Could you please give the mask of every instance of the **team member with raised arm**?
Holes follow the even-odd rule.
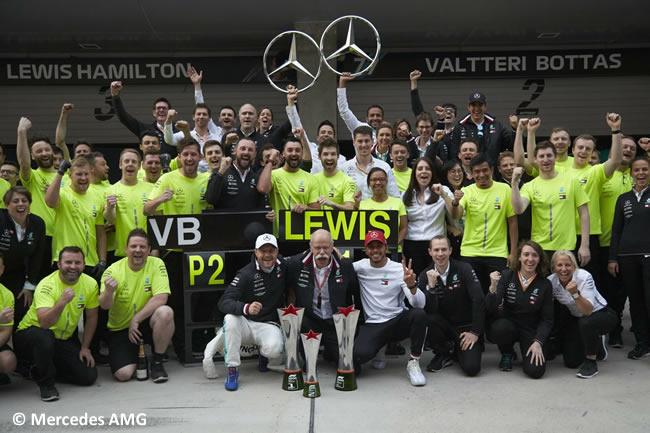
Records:
[[[589,135],[581,135],[575,138],[573,144],[573,152],[574,156],[573,167],[567,170],[566,174],[578,180],[579,184],[584,190],[589,199],[588,203],[590,222],[590,232],[581,231],[579,218],[576,217],[576,224],[577,234],[581,237],[589,237],[589,243],[591,262],[582,266],[594,276],[597,286],[599,282],[597,270],[599,263],[599,236],[602,232],[600,212],[600,197],[603,186],[612,176],[622,161],[622,149],[621,116],[615,113],[607,113],[606,117],[607,123],[611,130],[612,142],[611,149],[608,160],[604,163],[593,166],[589,164],[590,157],[596,149],[596,139]]]
[[[49,186],[54,180],[56,173],[53,164],[53,156],[52,147],[48,138],[31,138],[32,146],[28,145],[27,133],[32,126],[31,120],[21,116],[17,132],[17,157],[20,168],[20,180],[23,186],[28,189],[32,196],[32,202],[31,209],[34,214],[42,218],[46,226],[46,235],[45,256],[42,262],[40,277],[43,277],[51,272],[52,253],[52,237],[54,233],[54,222],[55,212],[45,203],[45,195]],[[38,166],[35,170],[31,168],[32,158]]]
[[[341,168],[342,171],[353,179],[357,186],[357,191],[362,192],[362,199],[366,199],[370,197],[372,193],[367,182],[367,177],[369,172],[374,166],[382,169],[387,173],[388,177],[387,192],[389,196],[400,198],[400,193],[392,171],[389,165],[385,162],[372,157],[371,151],[373,131],[370,127],[362,125],[353,131],[353,142],[356,152],[356,156],[345,163]]]
[[[314,175],[312,179],[318,190],[318,203],[323,209],[354,210],[354,196],[357,190],[356,182],[336,167],[339,160],[339,147],[337,142],[331,139],[323,139],[318,146],[318,151],[319,159],[322,164],[323,170]]]
[[[570,222],[575,220],[576,208],[580,218],[581,225],[583,231],[588,232],[589,226],[589,212],[587,204],[589,200],[583,189],[579,185],[577,180],[565,174],[560,174],[554,169],[556,154],[556,148],[549,142],[542,142],[537,144],[534,153],[535,162],[539,168],[540,175],[523,186],[520,193],[519,182],[525,170],[521,167],[516,167],[513,172],[512,187],[512,207],[515,213],[522,214],[530,203],[532,211],[532,227],[531,234],[532,240],[540,244],[549,259],[554,251],[563,249],[572,250],[576,247],[576,234],[575,225]],[[583,237],[579,245],[578,256],[581,265],[586,264],[590,259],[589,244],[589,237]]]
[[[71,156],[66,142],[67,130],[67,121],[69,116],[74,108],[74,104],[68,103],[64,103],[62,107],[59,120],[57,124],[55,136],[55,141],[56,147],[62,150],[63,154],[63,159],[67,160],[71,160]]]
[[[351,134],[356,135],[355,132],[360,126],[366,126],[371,128],[371,137],[372,143],[376,143],[377,139],[376,135],[377,129],[384,119],[384,111],[382,107],[375,104],[368,107],[366,115],[366,122],[361,122],[350,109],[348,103],[346,89],[347,82],[355,78],[348,72],[344,72],[339,78],[337,93],[337,103],[339,114],[346,125]]]
[[[152,114],[154,118],[154,122],[147,124],[135,118],[126,111],[121,98],[121,91],[123,86],[121,81],[112,81],[110,88],[113,106],[120,122],[139,139],[143,131],[150,131],[155,133],[158,137],[161,147],[161,152],[169,154],[172,157],[176,156],[177,152],[176,148],[165,141],[164,134],[164,125],[168,112],[172,107],[169,101],[163,97],[159,97],[154,101]]]
[[[97,380],[97,371],[89,346],[96,328],[98,308],[98,283],[91,277],[84,274],[84,255],[81,249],[75,246],[67,246],[60,250],[57,260],[58,270],[41,280],[36,288],[33,302],[28,312],[20,323],[13,339],[16,352],[19,357],[33,362],[32,377],[40,389],[40,396],[43,401],[59,400],[59,393],[54,384],[57,378],[76,385],[89,386]],[[81,344],[76,332],[79,320],[85,311],[83,340]]]
[[[563,353],[564,363],[568,368],[577,368],[581,366],[576,375],[581,378],[591,378],[598,374],[598,370],[596,360],[604,360],[607,356],[604,335],[608,333],[616,326],[617,316],[597,289],[590,273],[578,267],[576,259],[572,252],[565,250],[559,250],[554,253],[551,262],[551,268],[553,272],[548,278],[552,282],[553,296],[560,306],[555,309],[554,329],[558,330],[556,337]]]
[[[219,300],[219,309],[225,315],[223,325],[225,363],[228,370],[225,387],[229,391],[237,391],[238,385],[240,358],[240,345],[245,344],[258,344],[260,355],[266,358],[257,366],[262,371],[267,371],[266,360],[279,358],[283,350],[283,337],[280,329],[277,309],[286,306],[286,297],[285,286],[287,275],[286,263],[278,259],[278,247],[277,240],[272,234],[262,234],[256,239],[254,257],[251,263],[241,268]]]
[[[206,197],[207,184],[209,179],[205,176],[199,176],[197,169],[201,157],[199,144],[192,138],[185,138],[178,144],[178,150],[180,165],[179,169],[162,175],[149,195],[143,209],[143,213],[148,216],[156,214],[169,215],[200,214],[207,206]],[[169,304],[175,312],[175,331],[173,339],[174,348],[180,362],[185,362],[185,343],[182,335],[184,327],[183,272],[183,255],[181,251],[167,249],[161,255],[167,268],[170,282],[171,294],[168,299]]]
[[[45,198],[46,205],[55,210],[52,252],[53,262],[55,257],[59,257],[59,253],[65,246],[78,246],[84,253],[85,272],[98,281],[106,267],[107,245],[103,214],[103,197],[89,192],[90,180],[90,164],[88,158],[82,156],[74,159],[71,163],[64,160],[61,164],[53,181],[47,191]],[[61,179],[68,168],[70,169],[71,188],[60,188]]]
[[[451,244],[444,235],[436,235],[431,239],[428,251],[433,262],[418,275],[418,287],[426,296],[425,310],[429,318],[428,340],[433,348],[434,356],[427,367],[427,371],[438,372],[452,364],[453,354],[455,353],[461,368],[468,376],[475,376],[480,372],[483,346],[482,335],[484,331],[485,312],[484,307],[484,295],[475,273],[469,264],[451,259]]]
[[[142,229],[136,228],[129,233],[125,241],[126,247],[126,256],[109,267],[102,276],[99,303],[102,309],[109,310],[108,326],[109,334],[108,338],[111,372],[118,381],[129,381],[135,372],[139,345],[142,340],[152,345],[153,353],[150,368],[152,381],[156,383],[167,382],[168,376],[163,365],[163,357],[174,332],[173,310],[166,303],[170,290],[166,267],[161,259],[149,255],[150,247],[147,235]]]
[[[406,259],[412,261],[412,269],[417,275],[432,262],[429,252],[429,246],[430,240],[439,235],[446,236],[446,216],[451,218],[453,195],[447,187],[440,184],[433,163],[428,158],[424,157],[416,160],[410,179],[409,185],[402,198],[407,213],[408,227],[405,239],[403,252]]]
[[[455,105],[451,103],[444,103],[440,106],[434,106],[434,112],[438,118],[437,121],[438,123],[435,127],[436,131],[444,131],[445,137],[445,146],[449,150],[448,140],[456,122],[457,109]],[[409,75],[410,85],[411,107],[414,116],[418,116],[425,111],[425,110],[420,97],[418,87],[418,81],[422,75],[421,71],[417,70],[413,70]]]
[[[650,161],[646,155],[635,159],[631,165],[631,174],[634,181],[634,190],[621,194],[616,203],[609,256],[608,270],[613,275],[622,274],[629,301],[632,326],[636,341],[634,349],[627,354],[629,359],[639,359],[650,356],[650,232],[647,225],[650,220],[650,188],[648,188],[648,179],[650,175]]]
[[[192,117],[194,124],[194,129],[189,130],[189,125],[187,121],[180,120],[175,123],[175,127],[180,131],[174,133],[172,127],[173,120],[177,114],[173,109],[168,110],[164,128],[165,140],[173,146],[177,146],[180,140],[187,137],[192,137],[198,142],[202,150],[205,143],[210,140],[221,141],[221,135],[212,133],[208,128],[208,122],[211,118],[211,110],[205,103],[199,103],[194,106]],[[201,173],[209,171],[207,162],[202,160],[199,164],[199,170]]]
[[[420,358],[426,334],[427,318],[423,309],[426,301],[424,293],[418,289],[415,275],[410,266],[392,261],[386,256],[388,248],[384,233],[377,230],[371,230],[366,235],[364,244],[367,258],[353,263],[359,279],[360,295],[365,321],[359,328],[354,348],[355,371],[361,373],[361,365],[373,359],[380,349],[388,343],[409,338],[411,343],[409,360],[407,364],[407,375],[413,386],[422,386],[427,383],[420,367]],[[409,302],[411,308],[406,308],[405,299]]]
[[[4,271],[0,277],[0,283],[8,288],[17,302],[14,309],[14,321],[16,325],[20,322],[32,303],[34,290],[41,278],[41,263],[46,256],[45,223],[40,217],[30,212],[31,206],[31,194],[27,189],[21,186],[15,186],[5,193],[4,198],[6,210],[0,210],[0,254],[4,255],[3,264]]]
[[[122,176],[120,180],[106,189],[105,194],[106,205],[104,207],[103,215],[106,222],[115,226],[116,244],[116,257],[126,257],[126,240],[131,231],[138,228],[146,231],[147,225],[146,217],[143,212],[145,203],[154,186],[153,184],[138,180],[137,175],[140,164],[140,155],[136,149],[124,149],[120,154],[119,167],[122,172]]]
[[[543,348],[550,334],[553,324],[553,306],[552,285],[545,277],[548,262],[540,245],[533,241],[524,241],[518,248],[517,261],[513,270],[508,269],[500,273],[496,271],[490,274],[491,281],[488,294],[484,297],[487,313],[499,314],[489,327],[487,334],[488,339],[497,344],[502,355],[499,367],[501,371],[512,371],[513,344],[519,342],[522,357],[524,373],[533,379],[541,378],[545,372],[546,363],[543,352]]]
[[[462,260],[470,264],[475,271],[482,286],[484,293],[487,293],[490,281],[490,274],[495,271],[502,271],[506,266],[515,264],[518,239],[518,230],[517,217],[512,207],[511,190],[508,185],[493,181],[493,167],[486,155],[480,154],[472,159],[470,165],[473,177],[477,183],[461,189],[462,196],[460,200],[454,199],[452,203],[453,211],[453,217],[457,219],[465,214],[465,228],[461,248]],[[510,252],[508,252],[508,237],[510,241]]]

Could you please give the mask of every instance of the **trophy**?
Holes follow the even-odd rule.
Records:
[[[303,392],[303,397],[314,398],[321,396],[320,389],[316,373],[316,367],[322,334],[313,332],[311,329],[308,333],[302,333],[301,337],[305,354],[306,361],[307,377],[304,382],[305,386]]]
[[[344,308],[340,307],[338,312],[332,315],[337,335],[339,350],[339,358],[336,378],[335,383],[335,389],[342,391],[351,391],[357,389],[356,379],[354,370],[353,355],[354,340],[356,327],[360,311],[355,309],[354,305]]]
[[[329,63],[331,60],[335,60],[348,54],[353,55],[368,63],[366,67],[350,75],[356,77],[364,74],[374,68],[379,60],[381,45],[379,33],[372,23],[363,17],[352,15],[348,15],[336,19],[327,26],[322,35],[319,48],[326,67],[339,76],[343,74]],[[375,37],[376,45],[374,53],[372,57],[368,54],[360,47],[355,43],[354,26],[354,22],[359,22],[368,27]],[[332,29],[336,29],[337,24],[349,20],[345,43],[331,54],[326,54],[324,46],[327,35]]]
[[[288,91],[278,86],[274,81],[274,76],[290,69],[292,69],[299,73],[306,75],[313,80],[308,85],[298,90],[298,92],[304,91],[313,86],[321,73],[322,57],[318,44],[307,34],[303,32],[295,30],[291,30],[280,33],[270,41],[265,50],[263,57],[263,66],[266,77],[272,87],[281,92],[287,93]],[[300,62],[297,56],[296,35],[308,41],[310,45],[315,49],[319,56],[319,62],[317,72],[313,73]],[[278,41],[291,35],[291,43],[288,58],[278,66],[269,72],[268,68],[268,60],[271,49]]]
[[[289,391],[295,391],[303,389],[303,381],[302,370],[299,365],[298,356],[298,335],[300,331],[302,319],[304,312],[304,308],[296,308],[291,304],[286,308],[280,308],[277,310],[285,340],[286,357],[282,389]]]

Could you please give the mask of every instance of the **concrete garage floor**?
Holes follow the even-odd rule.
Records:
[[[12,376],[12,385],[0,388],[0,432],[76,431],[229,432],[370,432],[374,433],[421,432],[559,432],[648,432],[650,428],[650,358],[637,361],[628,360],[625,355],[632,347],[633,335],[624,332],[625,349],[610,349],[607,361],[599,362],[600,374],[591,380],[577,379],[574,370],[565,368],[560,357],[549,363],[545,377],[539,380],[526,379],[517,361],[512,372],[502,372],[497,369],[499,355],[496,346],[488,344],[483,359],[483,369],[477,378],[465,378],[456,364],[438,373],[425,373],[428,385],[417,388],[410,385],[405,372],[406,357],[389,359],[385,370],[373,370],[368,363],[359,378],[357,391],[344,393],[333,389],[335,368],[325,363],[320,366],[319,375],[322,397],[312,400],[303,397],[301,392],[286,392],[281,389],[282,375],[274,372],[258,373],[256,361],[245,361],[240,372],[240,389],[235,392],[225,391],[223,384],[225,369],[220,367],[220,379],[207,380],[200,366],[183,367],[172,359],[166,365],[170,378],[169,383],[138,382],[118,383],[111,379],[109,367],[101,367],[98,382],[88,389],[58,383],[61,399],[52,403],[41,403],[35,383]],[[61,418],[58,426],[32,425],[42,413],[48,416],[84,416],[104,417],[102,426],[64,426]],[[132,419],[129,425],[110,424],[112,414],[140,416]],[[24,426],[16,426],[14,417],[18,411],[26,415]],[[425,352],[422,362],[423,369],[431,358],[431,352]]]

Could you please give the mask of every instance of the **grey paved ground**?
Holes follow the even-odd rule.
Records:
[[[590,381],[575,378],[575,371],[564,367],[560,358],[550,363],[543,379],[534,381],[525,377],[518,363],[510,374],[497,371],[498,355],[495,345],[488,345],[483,360],[483,370],[477,378],[465,378],[456,364],[440,373],[425,373],[428,381],[426,387],[414,388],[408,382],[405,371],[405,358],[389,358],[386,370],[372,370],[367,365],[358,381],[359,388],[356,392],[343,393],[333,389],[334,369],[324,363],[318,372],[323,396],[315,400],[311,418],[311,400],[281,389],[281,374],[271,372],[264,374],[257,373],[255,361],[246,362],[241,369],[239,392],[226,392],[223,386],[224,369],[220,369],[221,379],[206,380],[200,367],[183,367],[173,360],[166,365],[171,380],[165,384],[142,382],[117,383],[111,379],[109,369],[102,366],[98,382],[89,389],[60,384],[61,400],[53,403],[40,402],[35,384],[13,376],[13,384],[0,389],[0,432],[77,431],[209,432],[309,432],[312,419],[314,432],[519,432],[650,432],[650,358],[638,361],[628,360],[625,356],[633,341],[631,334],[625,332],[626,349],[612,349],[607,361],[599,363],[600,375]],[[92,427],[40,426],[31,423],[42,414],[49,416],[103,416],[105,425]],[[141,414],[146,424],[126,426],[108,425],[112,414]],[[17,411],[26,414],[26,425],[16,427],[13,418]],[[431,355],[428,351],[422,359],[425,366]]]

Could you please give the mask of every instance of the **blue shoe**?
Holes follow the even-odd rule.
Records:
[[[268,366],[269,360],[268,358],[261,355],[259,355],[258,358],[258,371],[261,372],[268,372],[269,370]]]
[[[238,388],[238,381],[239,371],[238,367],[228,367],[227,378],[226,376],[225,386],[226,390],[233,391],[237,390]]]

